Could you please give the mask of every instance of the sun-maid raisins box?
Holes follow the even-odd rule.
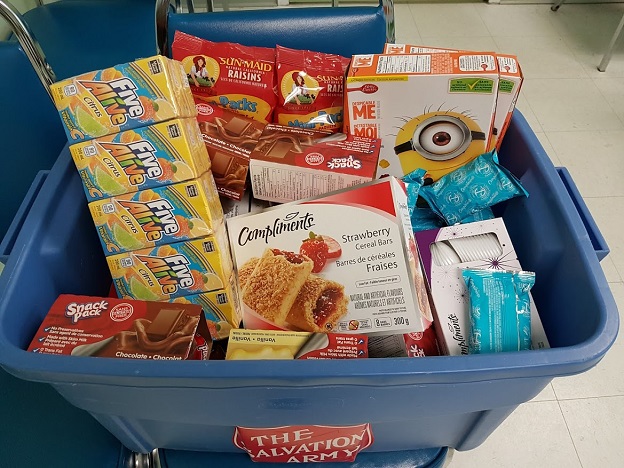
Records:
[[[431,320],[426,291],[407,209],[405,187],[397,178],[390,177],[316,198],[269,208],[259,213],[227,219],[228,231],[236,265],[245,329],[285,329],[316,332],[333,332],[379,334],[422,331],[426,320]]]

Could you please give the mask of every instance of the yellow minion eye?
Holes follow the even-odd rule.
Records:
[[[455,151],[462,146],[464,139],[464,133],[455,123],[444,122],[430,124],[420,132],[418,141],[421,147],[428,152],[434,155],[446,155]]]

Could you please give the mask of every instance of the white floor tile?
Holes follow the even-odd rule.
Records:
[[[609,257],[613,262],[620,276],[624,279],[624,243],[623,239],[624,227],[624,197],[600,197],[598,198],[587,198],[585,201],[608,245],[610,249]],[[620,309],[624,311],[624,303]]]
[[[426,46],[463,50],[484,51],[498,51],[496,44],[491,36],[469,36],[465,37],[455,36],[426,36],[422,35],[422,44]]]
[[[516,103],[516,108],[521,111],[534,133],[543,133],[543,130],[528,101],[525,96],[525,93],[521,90],[520,94]]]
[[[550,36],[557,36],[559,34],[552,25],[549,18],[550,9],[550,5],[510,5],[490,4],[484,3],[475,5],[477,11],[492,36],[531,36],[535,37]]]
[[[564,401],[560,402],[562,411],[577,452],[582,464],[583,468],[601,468],[622,466],[624,458],[624,403],[624,397],[618,397],[585,399]]]
[[[502,36],[493,36],[500,52],[513,54],[518,56],[525,77],[533,79],[538,78],[587,78],[588,74],[561,37],[557,36],[545,36],[541,37],[531,36],[516,36],[512,37]]]
[[[541,126],[545,132],[558,131],[593,130],[623,130],[624,126],[591,79],[537,79],[527,78],[523,85],[523,93]]]
[[[557,12],[551,12],[546,15],[554,28],[561,36],[567,39],[572,38],[580,38],[584,36],[608,35],[613,33],[624,11],[624,5],[614,3],[594,4],[566,4],[560,8]],[[581,41],[576,41],[580,44],[585,44]]]
[[[543,401],[527,403],[518,407],[510,417],[502,423],[490,437],[479,447],[471,451],[454,453],[450,468],[501,467],[507,468],[546,467],[581,467],[560,409],[557,401]]]
[[[603,96],[607,100],[614,111],[623,123],[624,121],[624,78],[604,78],[602,79],[595,79],[594,83],[597,87]],[[624,60],[622,60],[623,64]]]
[[[489,32],[482,21],[473,3],[445,4],[436,3],[434,4],[410,4],[411,11],[418,29],[422,37],[447,36],[459,36],[463,37],[474,36],[488,36]]]
[[[548,138],[562,164],[567,167],[574,179],[583,197],[624,196],[624,160],[622,156],[624,148],[624,130],[616,131],[562,132],[548,132]]]
[[[610,255],[606,257],[600,263],[606,278],[609,283],[622,282],[624,279],[619,273]]]
[[[421,42],[421,38],[413,18],[409,5],[405,4],[395,4],[395,17],[396,39],[396,43],[417,44]]]

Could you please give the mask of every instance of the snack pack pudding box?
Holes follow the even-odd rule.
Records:
[[[298,331],[379,334],[424,331],[425,323],[431,321],[428,299],[408,214],[405,187],[397,178],[390,177],[329,194],[321,197],[269,208],[260,213],[240,216],[226,220],[238,277],[245,329],[286,329]]]
[[[196,119],[176,119],[97,138],[93,140],[71,145],[70,152],[82,179],[87,199],[91,201],[192,179],[199,177],[210,169],[210,162],[203,144]]]
[[[216,185],[220,195],[237,201],[242,199],[245,192],[247,175],[250,161],[250,154],[256,145],[266,124],[255,120],[242,114],[236,113],[211,102],[205,102],[195,98],[197,113],[197,119],[202,138],[209,156]]]
[[[164,360],[209,359],[212,341],[200,306],[189,304],[173,304],[62,294],[54,303],[29,346],[28,351],[47,354],[119,358],[149,360]]]
[[[294,201],[321,195],[337,190],[358,185],[375,179],[380,146],[380,140],[343,134],[338,134],[327,131],[273,124],[268,124],[265,128],[250,156],[250,177],[254,198],[281,203]]]
[[[49,88],[70,142],[78,142],[152,124],[179,117],[194,117],[196,113],[189,86],[182,65],[178,62],[162,56],[156,56],[84,74],[55,83]]]
[[[496,56],[490,53],[456,52],[422,54],[375,54],[354,56],[347,74],[345,90],[345,123],[348,134],[382,139],[377,176],[389,175],[401,177],[419,168],[427,170],[427,176],[434,181],[486,152],[490,145],[498,91],[499,74]]]

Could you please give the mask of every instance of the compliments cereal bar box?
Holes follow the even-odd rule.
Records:
[[[280,329],[317,332],[388,334],[404,331],[422,331],[427,320],[431,321],[429,305],[407,210],[405,186],[397,179],[390,177],[326,195],[322,197],[273,207],[259,213],[227,219],[227,226],[238,276],[244,327],[251,329]]]

